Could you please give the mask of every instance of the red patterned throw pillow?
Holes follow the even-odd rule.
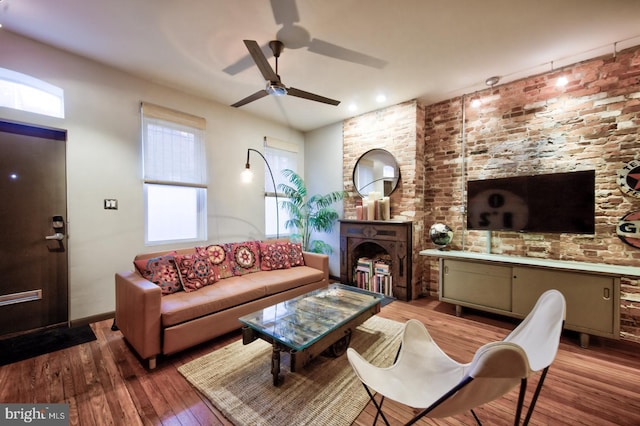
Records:
[[[207,257],[212,265],[217,276],[221,279],[232,277],[234,275],[233,268],[233,262],[230,244],[215,244],[204,247],[196,247],[196,253],[200,256]]]
[[[287,269],[291,267],[289,251],[289,242],[276,242],[272,243],[266,242],[260,242],[261,270],[266,271],[280,269]]]
[[[305,266],[301,242],[297,243],[289,242],[288,245],[289,251],[289,255],[290,263],[292,267],[297,266]]]
[[[211,263],[208,257],[196,254],[180,255],[175,256],[176,264],[185,292],[190,292],[195,291],[205,286],[210,285],[219,280]]]
[[[160,287],[162,295],[171,294],[181,290],[181,285],[180,280],[176,266],[174,257],[176,253],[171,252],[165,255],[146,259],[139,259],[134,261],[134,266],[144,278]]]
[[[233,267],[234,275],[243,275],[249,273],[260,271],[260,251],[259,242],[255,241],[246,241],[248,242],[234,243],[231,244],[231,251],[233,262]]]

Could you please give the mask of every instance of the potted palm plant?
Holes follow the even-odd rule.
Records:
[[[337,212],[330,206],[334,203],[343,200],[346,194],[344,191],[334,191],[324,195],[318,195],[308,196],[308,192],[303,178],[290,169],[283,169],[282,174],[289,180],[290,184],[279,184],[277,189],[285,195],[287,200],[281,202],[281,207],[289,213],[289,218],[285,223],[285,228],[295,230],[291,234],[291,241],[301,242],[303,250],[317,253],[332,254],[332,249],[330,245],[320,240],[311,240],[311,231],[330,233],[339,217]]]

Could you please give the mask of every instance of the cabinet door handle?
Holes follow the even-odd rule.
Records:
[[[605,300],[609,300],[610,298],[610,289],[608,288],[604,288],[603,291],[603,297]]]

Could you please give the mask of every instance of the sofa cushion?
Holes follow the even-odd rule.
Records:
[[[161,298],[161,308],[162,326],[167,327],[188,321],[236,306],[264,297],[266,293],[265,286],[259,282],[250,281],[243,277],[232,277],[220,281],[213,285],[202,288],[196,292],[187,293],[181,292]]]
[[[303,254],[302,247],[301,243],[296,243],[290,242],[288,243],[289,251],[289,255],[290,263],[292,267],[297,266],[302,266],[305,264]]]
[[[275,294],[284,291],[301,286],[322,280],[325,277],[323,271],[305,266],[295,268],[267,271],[262,271],[246,275],[243,278],[260,285],[264,286],[267,295]]]
[[[287,269],[291,267],[290,258],[290,248],[288,242],[260,242],[260,266],[262,271],[268,271],[278,269]]]
[[[142,277],[152,282],[160,287],[162,295],[172,294],[182,289],[180,278],[176,266],[174,257],[177,253],[173,251],[163,255],[146,259],[133,260],[135,267]]]
[[[260,250],[258,241],[246,241],[239,243],[231,243],[231,251],[233,262],[233,267],[234,275],[238,276],[259,271],[260,271]]]
[[[220,279],[228,278],[234,276],[233,267],[233,261],[231,251],[231,244],[216,244],[203,247],[195,247],[196,253],[200,256],[207,256],[213,267],[215,272]]]
[[[219,280],[212,265],[207,256],[201,256],[197,254],[175,255],[175,261],[182,283],[183,289],[187,292],[192,292],[214,283]]]

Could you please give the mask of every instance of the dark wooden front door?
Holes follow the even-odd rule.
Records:
[[[68,322],[68,304],[66,216],[66,132],[17,123],[0,121],[0,336],[13,334]]]

